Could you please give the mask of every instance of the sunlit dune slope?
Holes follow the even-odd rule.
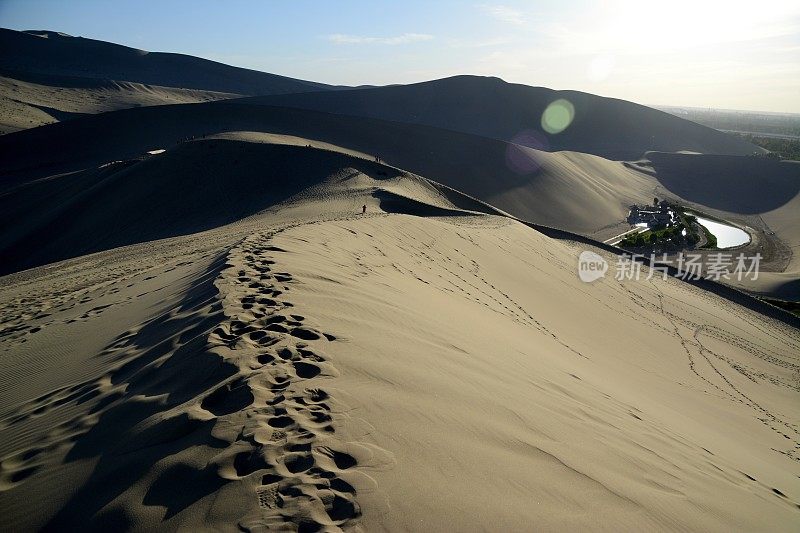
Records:
[[[468,198],[460,205],[430,182],[410,175],[383,176],[355,165],[292,195],[261,215],[210,231],[95,254],[2,279],[0,410],[0,526],[6,529],[93,529],[266,528],[457,529],[620,530],[793,531],[800,518],[800,484],[796,475],[799,342],[798,331],[677,280],[580,282],[575,272],[579,245],[552,239],[507,218],[476,212]]]

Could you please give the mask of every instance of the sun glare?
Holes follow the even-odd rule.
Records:
[[[591,36],[596,46],[608,48],[604,52],[631,53],[651,53],[744,41],[776,35],[788,34],[792,31],[790,23],[791,15],[800,12],[800,2],[772,2],[761,8],[749,2],[692,1],[680,0],[668,3],[619,0],[612,4],[614,9],[603,9],[604,18],[595,19],[593,23],[598,30]]]

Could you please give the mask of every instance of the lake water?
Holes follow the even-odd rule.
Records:
[[[749,242],[750,238],[746,232],[736,227],[713,221],[697,216],[698,222],[709,230],[716,238],[718,248],[728,248],[745,244]]]

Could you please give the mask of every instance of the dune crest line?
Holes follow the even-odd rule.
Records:
[[[231,445],[237,450],[233,458],[231,476],[252,484],[259,510],[247,515],[239,524],[246,529],[274,528],[291,522],[301,531],[315,531],[323,528],[349,526],[361,515],[351,472],[368,453],[366,448],[336,439],[330,394],[317,384],[319,378],[336,376],[337,372],[320,350],[326,343],[335,341],[335,336],[308,325],[306,317],[296,313],[287,297],[295,280],[290,273],[277,271],[274,256],[286,251],[271,245],[272,231],[248,238],[229,255],[228,265],[217,281],[223,300],[224,313],[229,317],[211,333],[209,340],[220,355],[240,366],[238,375],[206,396],[202,403],[203,408],[221,418],[230,415],[242,423],[238,440]]]

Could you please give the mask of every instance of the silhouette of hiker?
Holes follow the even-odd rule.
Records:
[[[362,207],[362,214],[365,214],[366,210],[366,207],[368,206],[364,205]]]

